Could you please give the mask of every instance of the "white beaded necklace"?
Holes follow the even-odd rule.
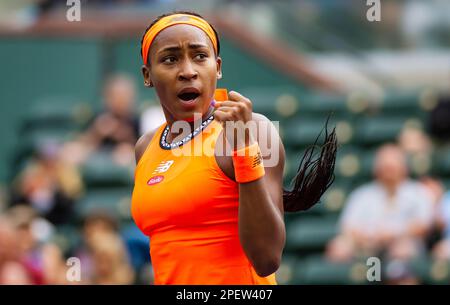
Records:
[[[167,143],[167,137],[169,130],[169,126],[167,125],[161,135],[160,143],[160,147],[164,149],[169,150],[181,146],[192,139],[193,138],[198,134],[212,122],[214,118],[214,115],[212,115],[206,119],[193,131],[188,135],[182,139],[176,142],[172,143]]]

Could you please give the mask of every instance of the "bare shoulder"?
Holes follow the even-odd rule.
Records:
[[[257,136],[259,141],[262,137],[269,137],[266,139],[270,141],[273,140],[279,140],[281,141],[278,130],[276,125],[264,115],[262,114],[253,112],[252,115],[252,120],[257,123],[256,126]]]
[[[274,124],[271,120],[264,115],[259,113],[252,112],[252,120],[258,124],[256,124],[259,135],[260,134],[270,133],[273,137],[274,135],[279,136],[278,129],[278,124]],[[274,122],[277,123],[279,122]]]
[[[147,147],[151,141],[158,129],[157,127],[156,129],[155,129],[144,134],[139,138],[135,145],[135,154],[136,164],[137,164],[144,153]]]
[[[257,122],[262,121],[268,121],[266,122],[271,121],[264,115],[259,113],[253,112],[252,113],[252,119]]]

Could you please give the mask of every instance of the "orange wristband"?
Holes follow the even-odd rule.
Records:
[[[263,164],[263,161],[258,143],[255,143],[251,145],[234,151],[232,156],[235,172],[235,178],[238,183],[244,183],[254,181],[264,176],[265,172]]]

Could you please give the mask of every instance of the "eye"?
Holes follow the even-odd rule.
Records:
[[[177,59],[173,56],[167,56],[169,57],[165,57],[162,59],[162,63],[169,64],[174,63],[176,60]]]
[[[193,58],[197,59],[202,60],[208,57],[207,55],[208,54],[200,53],[198,54]]]

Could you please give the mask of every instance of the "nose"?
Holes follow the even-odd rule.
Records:
[[[181,66],[180,69],[178,77],[178,80],[183,81],[188,80],[195,79],[198,77],[198,73],[194,68],[190,60],[185,60]]]

